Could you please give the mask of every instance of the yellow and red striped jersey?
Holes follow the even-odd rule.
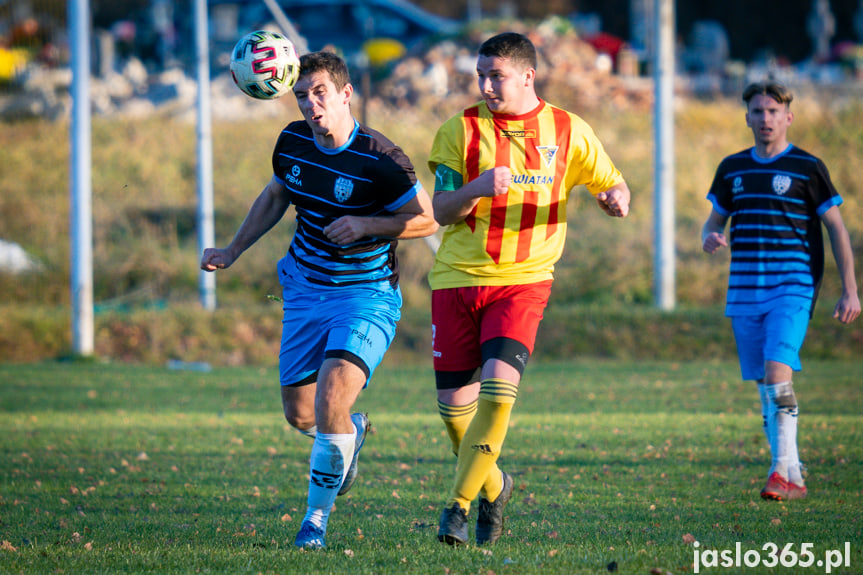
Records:
[[[583,184],[594,195],[621,183],[623,179],[589,125],[576,115],[542,101],[538,107],[528,113],[516,116],[494,114],[483,101],[468,108],[443,124],[436,135],[430,155],[429,166],[433,173],[442,164],[460,173],[465,184],[492,167],[508,166],[513,174],[509,193],[493,198],[482,198],[466,219],[447,228],[429,279],[432,289],[485,285],[513,285],[531,283],[552,279],[554,267],[562,252],[566,235],[566,203],[573,187]]]

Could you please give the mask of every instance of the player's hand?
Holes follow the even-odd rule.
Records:
[[[351,216],[344,216],[339,218],[324,228],[323,232],[330,241],[339,245],[345,245],[356,241],[368,235],[365,228],[366,218]]]
[[[841,323],[848,324],[855,320],[861,314],[861,306],[859,298],[856,293],[844,293],[837,303],[834,309],[833,318],[838,319]]]
[[[607,215],[614,217],[626,217],[629,212],[629,207],[630,197],[628,189],[624,189],[615,187],[600,193],[596,195],[596,199],[599,206]]]
[[[512,174],[509,166],[497,166],[497,167],[489,169],[482,173],[477,179],[482,183],[484,192],[482,195],[489,197],[496,197],[507,193],[512,182]]]
[[[704,237],[702,249],[706,252],[712,254],[723,247],[727,247],[728,243],[724,234],[715,232],[712,232]]]
[[[202,270],[210,272],[220,269],[226,269],[236,260],[231,254],[228,249],[216,248],[206,248],[203,253],[200,266]]]

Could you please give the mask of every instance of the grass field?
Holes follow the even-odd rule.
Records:
[[[437,520],[453,474],[453,458],[436,412],[431,370],[385,363],[357,407],[369,412],[374,427],[360,460],[360,476],[351,493],[337,501],[324,552],[298,552],[291,545],[304,511],[310,441],[287,427],[281,416],[274,368],[225,368],[206,373],[87,363],[0,364],[0,542],[0,573],[568,573],[693,573],[695,551],[755,550],[768,562],[769,543],[798,553],[812,543],[813,566],[777,567],[773,573],[824,573],[826,553],[850,545],[850,566],[832,568],[833,574],[863,572],[863,414],[862,363],[808,361],[796,381],[801,407],[801,454],[809,469],[810,499],[786,503],[764,502],[758,496],[768,463],[755,389],[740,380],[734,363],[608,362],[592,360],[574,363],[536,362],[525,376],[500,464],[516,478],[516,493],[508,507],[507,534],[493,548],[449,548],[436,541]],[[767,568],[702,567],[701,573],[764,573]]]

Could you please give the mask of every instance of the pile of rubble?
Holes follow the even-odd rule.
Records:
[[[607,107],[622,109],[649,110],[653,101],[652,82],[635,74],[623,75],[614,73],[615,62],[609,55],[600,53],[569,28],[559,32],[552,26],[540,26],[527,33],[538,49],[537,93],[551,103],[576,109]],[[420,54],[411,55],[398,62],[387,76],[376,85],[376,96],[397,107],[418,106],[424,109],[435,109],[444,98],[451,105],[455,99],[459,104],[478,100],[479,96],[476,79],[476,50],[484,37],[469,36],[460,41],[446,40],[432,46]]]
[[[172,116],[194,121],[196,115],[197,93],[197,80],[177,68],[154,74],[149,73],[139,60],[131,57],[121,69],[105,78],[90,77],[91,110],[97,116],[140,118],[156,115]],[[0,95],[0,120],[13,120],[39,117],[54,120],[68,119],[71,113],[72,101],[70,93],[73,72],[68,68],[33,67],[26,72],[18,89]],[[211,106],[214,119],[233,120],[254,116],[259,117],[278,116],[282,106],[249,98],[239,91],[232,81],[229,73],[217,75],[211,82]]]

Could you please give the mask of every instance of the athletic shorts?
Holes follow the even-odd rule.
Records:
[[[799,352],[805,338],[810,316],[809,308],[796,305],[790,306],[779,306],[762,315],[733,316],[731,319],[737,347],[742,376],[744,380],[762,380],[765,376],[765,361],[774,361],[787,365],[795,371],[800,371],[801,367]]]
[[[301,383],[312,383],[326,358],[342,358],[355,364],[366,372],[366,386],[394,338],[402,302],[399,288],[386,291],[369,288],[356,287],[322,290],[316,293],[302,292],[290,287],[283,287],[283,328],[279,360],[281,385],[286,386]]]
[[[433,364],[436,371],[464,371],[479,368],[482,362],[481,347],[483,343],[495,338],[505,337],[520,342],[531,354],[534,348],[537,330],[550,295],[552,280],[532,284],[509,286],[479,286],[441,289],[432,291]]]

